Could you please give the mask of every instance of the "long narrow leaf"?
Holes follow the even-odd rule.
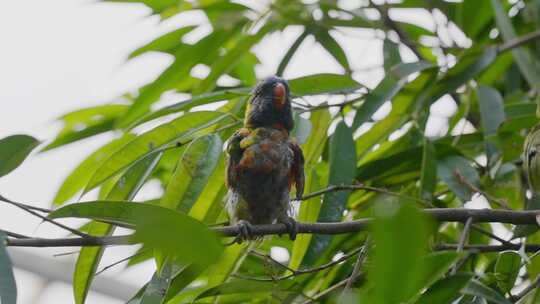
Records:
[[[107,200],[132,200],[138,191],[156,166],[163,153],[158,153],[149,155],[128,170],[120,177],[107,196]],[[83,247],[77,259],[73,279],[73,287],[75,302],[78,304],[84,303],[103,253],[106,247]],[[113,225],[97,222],[90,222],[87,233],[97,236],[111,235],[114,230]]]
[[[97,201],[67,205],[49,214],[49,218],[60,218],[71,217],[113,221],[136,226],[135,240],[140,241],[152,248],[160,249],[167,255],[178,259],[183,262],[195,262],[201,265],[208,265],[218,259],[223,249],[221,243],[215,234],[209,230],[204,224],[184,214],[159,206],[141,203],[104,201]]]
[[[32,137],[27,135],[15,135],[0,139],[0,177],[5,175],[9,173],[18,167],[26,158],[30,153],[39,143],[39,141]]]
[[[226,114],[215,112],[190,112],[170,122],[157,127],[139,136],[127,144],[122,148],[116,152],[103,163],[92,177],[85,189],[86,192],[94,188],[112,176],[116,174],[130,165],[135,161],[150,153],[155,153],[156,149],[177,140],[190,138],[190,136],[201,135],[211,132],[217,123],[224,123],[233,122],[232,117]]]

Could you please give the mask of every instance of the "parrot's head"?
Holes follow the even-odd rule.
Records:
[[[249,128],[268,127],[272,127],[286,130],[290,132],[294,126],[294,122],[292,112],[290,93],[287,81],[279,77],[273,76],[265,79],[259,82],[253,91],[246,109],[245,120],[245,126]]]

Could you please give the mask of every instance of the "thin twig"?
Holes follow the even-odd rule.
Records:
[[[457,247],[456,250],[457,253],[461,253],[468,239],[469,233],[473,220],[473,218],[468,218],[466,222],[465,223],[462,233],[461,233],[459,242]],[[455,274],[464,261],[466,261],[467,257],[461,259],[457,262],[454,265],[450,273],[451,274]]]
[[[20,234],[13,232],[1,229],[0,228],[0,232],[1,232],[7,235],[7,236],[19,239],[27,239],[31,237],[21,234]]]
[[[340,263],[354,256],[359,252],[366,246],[358,248],[347,254],[335,260],[316,267],[305,269],[301,269],[295,270],[279,262],[272,258],[268,255],[258,253],[259,256],[266,258],[271,261],[289,271],[290,273],[282,276],[269,278],[263,277],[251,277],[238,274],[234,275],[240,278],[249,280],[269,282],[285,280],[292,277],[300,275],[312,273],[321,271],[327,269]]]
[[[370,236],[368,236],[364,243],[362,250],[358,253],[358,257],[351,274],[343,290],[340,298],[343,300],[347,292],[352,286],[354,282],[354,279],[359,275],[360,271],[360,269],[367,255],[367,250],[368,252],[370,245],[371,247],[371,240]]]
[[[143,250],[138,252],[137,252],[129,256],[119,260],[111,264],[104,267],[99,271],[95,273],[95,277],[96,276],[111,268],[115,267],[115,266],[124,262],[127,261],[132,258],[143,254],[147,252],[147,250]]]
[[[289,271],[293,272],[297,271],[282,263],[276,260],[270,255],[265,253],[259,252],[256,250],[251,250],[250,253],[255,255],[259,257],[269,261],[278,266],[279,266],[284,269]]]
[[[506,201],[503,199],[496,198],[490,195],[477,187],[471,183],[457,170],[456,169],[453,173],[461,184],[467,187],[471,191],[477,193],[478,193],[483,196],[489,201],[494,203],[498,206],[505,209],[510,210],[511,210]]]
[[[11,204],[20,206],[28,209],[42,212],[46,213],[50,213],[54,210],[38,207],[37,207],[22,203],[13,201],[1,195],[0,196],[0,201],[3,201]]]
[[[9,238],[6,241],[6,246],[17,247],[91,247],[109,245],[128,245],[137,244],[138,242],[134,241],[131,235],[125,235],[121,236],[113,236],[97,237],[89,236],[91,237],[58,238],[54,239],[42,238],[15,239]]]
[[[0,196],[0,201],[2,201],[17,207],[23,210],[28,213],[37,217],[58,227],[68,231],[76,235],[86,238],[90,237],[91,236],[87,234],[73,228],[67,226],[49,218],[40,214],[33,210],[36,207],[31,207],[31,208],[25,204],[22,204],[8,199],[2,196]]]
[[[419,51],[417,47],[409,38],[405,31],[402,30],[395,21],[390,18],[388,14],[388,10],[386,7],[382,7],[373,3],[372,3],[374,8],[380,13],[383,23],[397,34],[401,42],[409,48],[419,59],[423,59],[424,57]]]
[[[463,249],[463,248],[467,241],[469,233],[470,228],[473,221],[473,217],[469,218],[466,221],[462,232],[460,238],[458,245],[457,252],[461,252]]]
[[[380,188],[371,186],[367,186],[362,184],[357,184],[353,185],[332,185],[324,189],[319,190],[306,195],[301,198],[302,201],[310,199],[317,196],[332,192],[341,191],[362,190],[366,191],[375,192],[414,201],[426,206],[432,207],[431,202],[411,196],[399,193],[393,192],[384,188]]]
[[[540,250],[540,244],[512,244],[499,245],[463,245],[463,251],[478,252],[499,252],[507,250],[513,250],[518,251],[523,245],[526,252],[536,252]],[[459,244],[438,244],[432,248],[437,251],[456,250]]]
[[[79,253],[80,251],[81,250],[78,250],[74,251],[60,253],[54,254],[53,253],[53,257],[58,257],[70,255]]]
[[[350,104],[353,104],[362,100],[365,96],[364,95],[360,96],[361,97],[350,99],[352,100],[345,101],[341,103],[334,104],[330,104],[327,102],[322,103],[314,106],[310,106],[304,109],[299,110],[299,113],[302,113],[314,111],[321,109],[336,107],[338,107],[342,108]]]
[[[484,229],[477,225],[473,224],[471,227],[471,229],[475,230],[497,241],[503,244],[511,244],[511,242],[503,239],[488,231]]]
[[[350,281],[352,280],[354,282],[364,274],[360,273],[355,277],[350,277],[343,280],[339,282],[325,290],[315,295],[310,299],[302,303],[303,304],[308,304],[313,303],[323,297],[341,287],[345,285]]]
[[[540,38],[540,30],[536,30],[536,31],[531,32],[524,35],[511,40],[503,44],[499,45],[497,49],[498,53],[500,53],[508,51],[520,46],[524,44]]]

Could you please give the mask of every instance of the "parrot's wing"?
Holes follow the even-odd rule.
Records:
[[[290,146],[293,152],[293,163],[292,163],[290,175],[294,182],[296,189],[296,199],[300,199],[303,195],[304,187],[305,183],[304,166],[304,158],[303,153],[299,145],[295,142],[290,142]]]
[[[235,132],[228,141],[226,149],[227,157],[226,182],[228,187],[232,189],[236,189],[237,187],[236,168],[242,157],[243,149],[239,146],[242,139],[249,135],[249,131],[243,128]]]

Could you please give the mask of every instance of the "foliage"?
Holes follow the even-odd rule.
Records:
[[[128,303],[333,303],[346,299],[373,303],[539,303],[540,289],[535,286],[520,292],[539,275],[540,257],[524,250],[497,250],[488,252],[469,250],[467,244],[490,245],[497,235],[510,235],[526,244],[538,243],[539,233],[535,227],[437,222],[422,214],[420,208],[480,207],[511,210],[538,209],[526,195],[527,185],[520,165],[522,149],[528,130],[537,123],[536,101],[540,101],[540,43],[532,39],[521,41],[515,40],[540,28],[540,6],[537,1],[474,0],[461,1],[431,1],[403,0],[379,5],[366,1],[300,1],[278,0],[265,2],[249,1],[110,0],[142,4],[162,20],[196,11],[206,14],[207,21],[196,25],[182,27],[148,42],[130,54],[130,59],[152,51],[170,55],[174,61],[153,81],[128,94],[121,103],[115,102],[62,115],[64,127],[40,152],[59,149],[98,134],[111,133],[115,138],[90,154],[65,180],[54,200],[55,210],[49,218],[77,217],[93,220],[80,229],[96,237],[112,235],[117,225],[135,230],[132,241],[142,241],[158,267],[153,277]],[[374,217],[370,231],[334,235],[302,234],[293,242],[284,237],[272,236],[248,246],[232,245],[225,248],[206,227],[227,221],[222,204],[225,195],[223,142],[241,125],[247,96],[259,76],[254,69],[260,61],[252,49],[269,36],[288,30],[293,26],[303,29],[275,68],[276,74],[286,76],[291,62],[309,37],[315,40],[344,72],[337,74],[317,74],[288,79],[294,99],[296,129],[292,132],[300,141],[306,160],[306,193],[314,193],[332,186],[355,185],[359,187],[313,195],[300,203],[297,218],[302,222],[340,222]],[[359,47],[349,52],[338,36],[356,31],[371,33],[379,43],[382,62],[374,71],[384,75],[375,87],[358,81],[366,71],[351,64],[353,56],[359,56]],[[25,135],[16,135],[0,140],[0,177],[8,173],[22,163],[39,141]],[[74,285],[75,301],[83,304],[105,247],[89,247],[81,251],[76,266]],[[4,234],[0,236],[0,293],[1,302],[14,303],[16,295],[9,259],[4,252]],[[140,189],[151,181],[158,181],[164,195],[142,202],[135,198]],[[165,92],[185,93],[191,96],[166,107],[155,107]],[[278,263],[266,254],[272,247],[283,247],[291,253],[288,265]],[[71,198],[99,187],[99,201],[66,204]],[[426,13],[435,26],[407,22],[396,16]],[[184,36],[210,24],[212,30],[194,43],[183,42]],[[201,64],[210,70],[205,78],[194,77],[190,71]],[[455,244],[458,250],[437,252],[437,244]],[[441,117],[435,109],[441,105],[456,106]],[[434,132],[436,118],[444,121],[443,127]],[[347,258],[338,264],[330,262],[346,254]],[[383,107],[390,110],[384,116],[377,115]],[[329,100],[314,104],[315,97]]]

